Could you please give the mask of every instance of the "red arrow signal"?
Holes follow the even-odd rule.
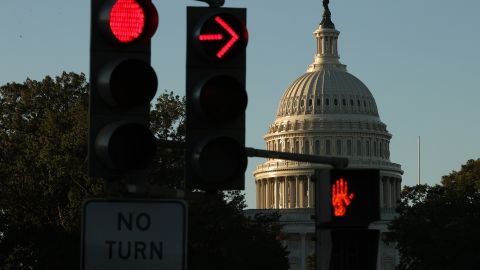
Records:
[[[231,37],[228,41],[216,54],[217,58],[222,59],[225,54],[230,50],[239,39],[239,36],[232,27],[219,16],[215,16],[215,20],[219,26],[220,25],[225,31],[229,33]],[[223,35],[220,33],[216,33],[214,34],[202,34],[199,36],[199,40],[202,41],[219,41],[224,39]]]

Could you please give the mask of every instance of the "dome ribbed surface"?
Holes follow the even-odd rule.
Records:
[[[339,114],[343,113],[354,114],[362,114],[378,116],[377,106],[373,97],[369,90],[359,79],[342,69],[332,68],[327,66],[317,71],[305,73],[293,82],[286,90],[283,95],[277,110],[277,117],[306,114]]]

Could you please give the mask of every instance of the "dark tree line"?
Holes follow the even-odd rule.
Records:
[[[480,159],[467,161],[458,172],[454,171],[449,175],[442,177],[442,184],[433,186],[421,185],[404,188],[401,195],[401,201],[397,210],[399,215],[391,224],[392,240],[396,241],[401,256],[401,260],[398,269],[405,270],[456,269],[479,269],[480,260]]]
[[[119,197],[118,191],[107,188],[103,180],[86,177],[87,137],[88,85],[84,74],[64,73],[54,78],[48,76],[40,81],[27,79],[24,83],[9,83],[0,87],[0,270],[79,269],[81,202],[88,197]],[[288,269],[287,251],[275,238],[280,232],[277,215],[259,216],[254,219],[247,219],[242,212],[246,202],[240,192],[227,193],[216,193],[189,201],[189,249],[188,264],[190,269]],[[151,112],[151,127],[158,139],[184,140],[185,99],[166,91],[160,94]],[[155,164],[150,177],[151,184],[176,189],[183,189],[183,151],[179,149],[167,149],[158,145]]]

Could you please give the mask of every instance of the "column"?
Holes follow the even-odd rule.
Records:
[[[397,201],[396,194],[396,179],[392,177],[391,176],[390,180],[391,185],[390,183],[391,202],[391,207],[394,208],[395,208],[396,204],[396,199]]]
[[[299,207],[302,208],[306,207],[305,206],[305,188],[304,179],[300,179],[299,183],[300,193],[299,203],[300,203]]]
[[[271,199],[270,182],[268,177],[266,180],[266,199],[267,197],[266,207],[268,210],[271,206]]]
[[[275,184],[275,208],[278,209],[279,209],[280,194],[279,193],[279,184],[278,177],[276,177],[274,178]]]
[[[260,192],[259,187],[259,182],[258,180],[255,182],[256,186],[256,207],[257,209],[260,208],[259,202],[260,202],[259,196]]]
[[[263,179],[263,207],[264,208],[266,209],[267,207],[267,179]]]
[[[386,205],[384,203],[384,189],[383,184],[384,186],[384,177],[380,177],[379,189],[380,191],[380,208],[382,209],[386,208]]]
[[[308,176],[308,196],[308,207],[313,208],[315,205],[315,182],[311,180],[311,176]]]
[[[298,208],[299,206],[299,180],[297,175],[295,178],[295,208]]]
[[[295,182],[293,179],[286,182],[288,182],[288,197],[290,198],[288,206],[288,208],[295,208]]]
[[[287,186],[288,186],[287,182],[287,178],[285,175],[283,183],[284,184],[283,189],[284,187],[283,196],[284,199],[283,204],[283,208],[288,208],[288,199]]]

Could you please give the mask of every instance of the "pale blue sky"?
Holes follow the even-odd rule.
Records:
[[[412,185],[417,182],[417,137],[422,136],[422,180],[431,184],[438,183],[442,175],[458,169],[468,159],[480,157],[480,128],[478,118],[480,114],[480,51],[480,1],[474,0],[330,0],[332,19],[340,33],[339,50],[342,63],[347,65],[348,71],[363,81],[369,88],[376,100],[381,119],[393,135],[391,142],[391,160],[402,165],[404,171],[403,184]],[[312,62],[315,44],[312,33],[321,20],[322,0],[285,1],[281,0],[227,0],[226,7],[247,7],[249,38],[247,62],[247,88],[249,99],[247,114],[247,146],[264,148],[263,136],[274,119],[279,99],[290,83],[305,72],[307,65]],[[88,73],[89,31],[90,1],[40,0],[0,0],[0,85],[12,81],[23,82],[27,77],[38,80],[47,75],[56,76],[64,70]],[[184,96],[185,88],[185,14],[187,5],[204,5],[196,1],[178,0],[153,0],[160,14],[160,24],[152,44],[152,62],[159,79],[159,92],[166,88]],[[250,208],[255,207],[255,188],[252,173],[254,166],[263,160],[250,158],[246,176],[247,188],[247,202]]]

